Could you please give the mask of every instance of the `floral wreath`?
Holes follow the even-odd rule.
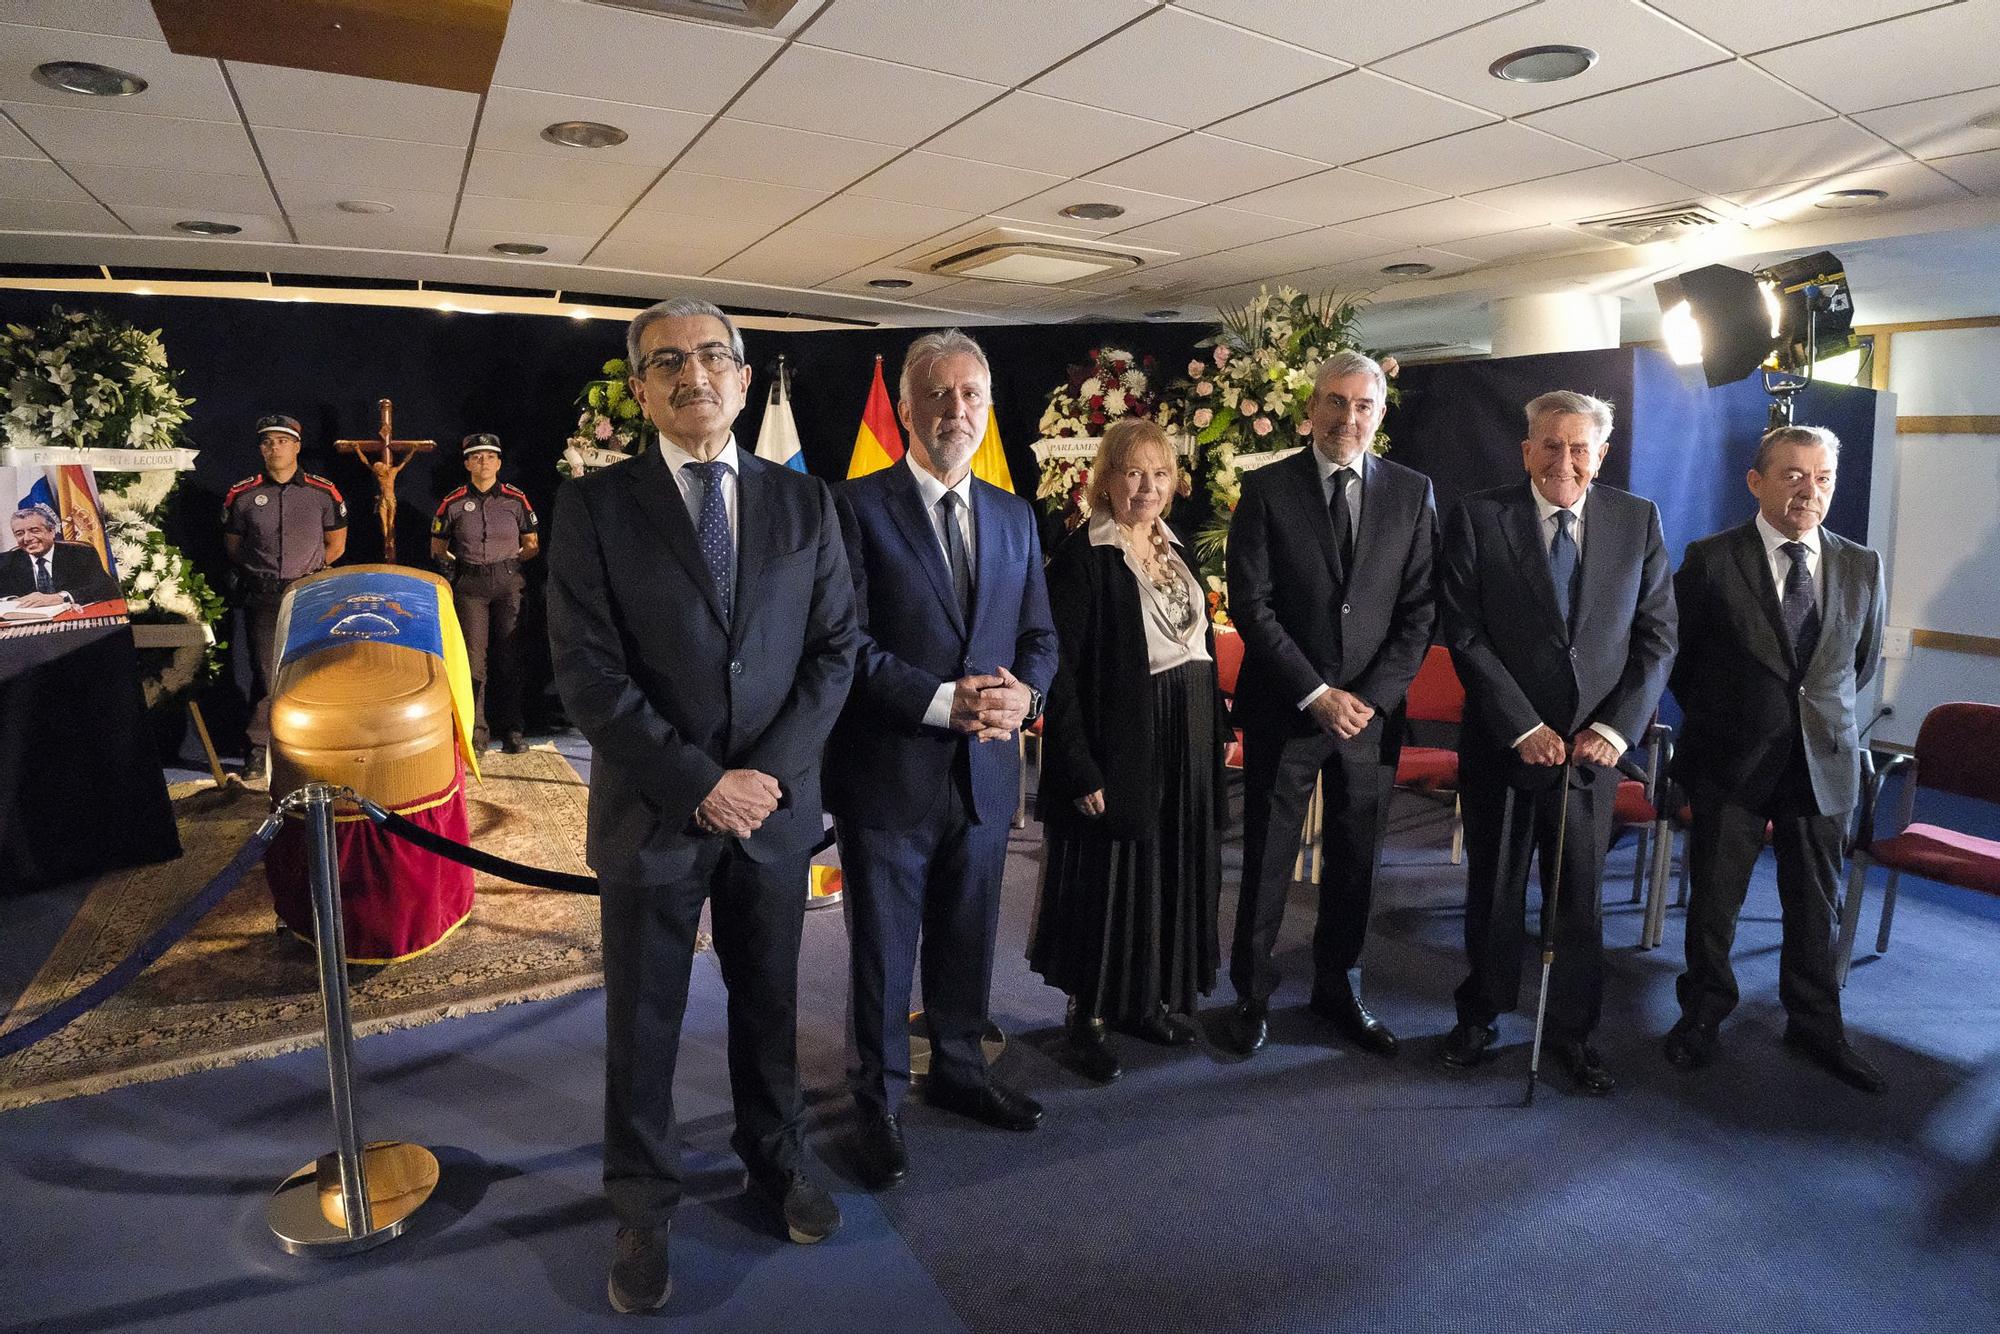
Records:
[[[1038,429],[1043,440],[1082,440],[1098,438],[1114,422],[1129,417],[1148,417],[1168,426],[1174,415],[1151,385],[1158,366],[1151,355],[1140,357],[1123,348],[1091,348],[1086,362],[1069,367],[1066,382],[1050,392]],[[1042,460],[1036,498],[1047,513],[1064,519],[1066,526],[1073,529],[1089,519],[1089,458],[1049,452]]]
[[[603,378],[588,381],[576,399],[580,416],[555,467],[563,477],[576,477],[644,452],[654,432],[629,388],[627,361],[615,357],[601,366]]]

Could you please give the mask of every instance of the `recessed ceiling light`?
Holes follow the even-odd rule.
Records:
[[[2000,109],[1973,118],[1967,123],[1973,128],[1984,130],[2000,131]]]
[[[1512,52],[1497,59],[1488,67],[1491,76],[1508,81],[1535,84],[1553,83],[1575,77],[1585,72],[1597,63],[1598,53],[1586,47],[1563,44],[1533,46]]]
[[[68,61],[52,61],[37,66],[33,72],[34,79],[45,86],[80,95],[107,97],[130,96],[145,91],[149,83],[136,75],[107,66],[88,62]]]
[[[203,236],[224,236],[240,233],[243,229],[239,225],[222,222],[203,220],[184,220],[173,224],[176,231]]]
[[[896,278],[880,278],[867,281],[870,287],[886,290],[896,290],[910,288],[913,284],[911,280]]]
[[[523,257],[545,254],[548,250],[548,246],[536,243],[514,242],[503,242],[492,245],[491,249],[497,253],[512,256]]]
[[[590,149],[606,148],[624,143],[629,137],[626,131],[608,124],[581,120],[561,122],[550,125],[541,132],[541,137],[550,142],[565,146]]]
[[[359,199],[338,200],[337,208],[350,214],[377,215],[392,213],[396,210],[393,205],[382,201]]]
[[[1417,277],[1426,275],[1434,271],[1434,265],[1418,262],[1404,262],[1387,265],[1381,270],[1384,274],[1399,277]]]
[[[1060,216],[1082,220],[1107,220],[1122,216],[1126,211],[1124,207],[1115,204],[1103,202],[1083,202],[1060,209]]]
[[[1144,317],[1150,319],[1164,319],[1176,317],[1181,313],[1178,309],[1157,309],[1143,312]]]
[[[1889,198],[1889,191],[1878,189],[1845,189],[1830,192],[1815,201],[1815,208],[1830,210],[1844,210],[1872,206]]]

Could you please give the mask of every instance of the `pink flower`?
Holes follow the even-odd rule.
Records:
[[[1254,398],[1246,396],[1240,400],[1238,407],[1239,413],[1244,416],[1251,416],[1257,414],[1260,406]]]
[[[1212,381],[1204,379],[1198,382],[1195,387],[1196,395],[1205,397],[1212,393],[1214,387]]]
[[[599,417],[594,430],[595,437],[600,441],[611,439],[614,430],[612,422],[607,418]]]
[[[1270,435],[1272,428],[1272,423],[1268,417],[1259,416],[1255,419],[1252,430],[1260,437]]]
[[[1309,418],[1299,423],[1297,429],[1298,434],[1302,436],[1310,436],[1312,433],[1312,424]]]
[[[1188,374],[1191,376],[1199,376],[1204,372],[1205,366],[1198,360],[1190,360]]]
[[[1226,365],[1231,355],[1228,347],[1219,345],[1214,348],[1214,362],[1218,368]]]
[[[1213,413],[1210,408],[1205,407],[1195,410],[1192,420],[1196,428],[1204,428],[1209,425],[1213,417]]]
[[[1395,356],[1386,356],[1380,359],[1380,365],[1385,376],[1393,379],[1399,372],[1399,364]]]

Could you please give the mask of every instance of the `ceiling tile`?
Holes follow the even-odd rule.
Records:
[[[636,213],[661,213],[710,218],[720,222],[730,222],[743,229],[756,228],[755,235],[783,224],[828,197],[828,192],[764,182],[709,176],[677,169],[664,176],[636,205]]]
[[[466,146],[471,136],[480,101],[475,94],[351,76],[232,61],[226,66],[250,124],[388,139]]]
[[[1549,225],[1443,243],[1441,248],[1489,263],[1546,257],[1612,248],[1617,244],[1563,226]]]
[[[444,228],[449,225],[457,205],[456,194],[354,186],[330,182],[277,177],[274,182],[287,213],[297,228],[317,219],[351,220],[354,229],[364,232],[370,220],[392,227]],[[385,214],[353,214],[337,208],[341,200],[362,199],[392,205],[393,212]]]
[[[131,115],[63,107],[9,104],[6,112],[57,161],[152,167],[168,161],[184,168],[233,175],[260,175],[258,162],[242,123]]]
[[[884,240],[883,251],[916,243],[971,220],[977,213],[972,210],[958,210],[866,198],[842,194],[822,203],[795,221],[794,226]]]
[[[696,241],[679,239],[666,240],[634,227],[634,219],[629,218],[579,261],[595,266],[692,276],[703,273],[743,248],[739,242],[723,240]]]
[[[467,193],[460,202],[457,218],[458,225],[477,230],[528,232],[595,239],[605,233],[623,215],[626,206],[622,203],[588,204],[572,199],[555,200],[496,197]]]
[[[1856,114],[1853,119],[1920,158],[1944,157],[2000,147],[2000,129],[1975,128],[1970,122],[1979,117],[2000,117],[2000,87],[1993,87]]]
[[[15,200],[42,200],[54,202],[89,203],[93,196],[59,166],[46,159],[0,158],[0,198]]]
[[[1523,117],[1521,122],[1622,159],[1829,118],[1832,112],[1748,63],[1731,62],[1677,75]]]
[[[70,202],[45,200],[0,198],[0,231],[38,231],[125,234],[130,230],[101,206],[93,202]]]
[[[1345,71],[1349,65],[1181,10],[1160,9],[1034,82],[1034,91],[1192,129]]]
[[[596,160],[580,153],[563,157],[498,152],[482,149],[474,151],[464,191],[500,197],[627,206],[651,186],[661,169],[654,164]]]
[[[216,60],[174,54],[165,42],[70,32],[47,28],[0,24],[0,50],[8,53],[0,65],[0,99],[69,108],[83,106],[137,116],[165,116],[235,122],[238,116]],[[78,60],[104,64],[140,76],[149,86],[142,92],[128,97],[94,98],[44,86],[31,77],[37,65],[53,60]]]
[[[1872,134],[1844,120],[1832,120],[1779,131],[1772,131],[1646,157],[1637,164],[1709,193],[1724,193],[1803,179],[1817,173],[1882,165],[1901,157],[1896,150]]]
[[[1231,199],[1231,207],[1262,214],[1323,225],[1406,207],[1440,198],[1439,192],[1342,168],[1333,170]]]
[[[1841,111],[1852,112],[1970,90],[1993,84],[1995,32],[2000,29],[2000,5],[1993,0],[1971,0],[1896,18],[1883,23],[1778,49],[1756,57],[1756,62],[1780,78]]]
[[[353,187],[365,198],[380,190],[457,194],[467,157],[464,148],[267,127],[257,131],[257,142],[273,179],[307,180]]]
[[[1327,266],[1300,275],[1290,283],[1301,290],[1347,292],[1372,289],[1404,287],[1427,278],[1443,278],[1478,267],[1478,261],[1443,249],[1417,247],[1374,255],[1360,262]],[[1384,273],[1385,268],[1402,264],[1427,264],[1433,271],[1423,275],[1399,275]]]
[[[1210,126],[1208,133],[1243,142],[1295,153],[1336,166],[1492,122],[1495,115],[1424,91],[1366,70],[1357,70]]]
[[[1017,90],[925,143],[925,149],[980,161],[1075,176],[1181,134],[1176,126]]]
[[[999,212],[1006,218],[1056,225],[1084,232],[1104,234],[1186,211],[1203,202],[1183,197],[1165,196],[1112,185],[1090,179],[1079,179],[1008,206]],[[1061,209],[1081,202],[1101,202],[1121,206],[1125,211],[1120,217],[1100,220],[1064,218]]]
[[[1471,200],[1447,199],[1405,209],[1367,217],[1348,223],[1349,230],[1409,245],[1428,245],[1524,228],[1537,220]]]
[[[1199,254],[1270,239],[1313,228],[1307,223],[1219,206],[1209,206],[1134,227],[1116,234],[1112,239],[1133,241],[1190,255]]]
[[[921,243],[905,247],[882,258],[883,262],[893,265],[911,264],[928,258],[957,243],[999,228],[1008,228],[1059,242],[1070,239],[1092,242],[1107,239],[1100,234],[1079,230],[1065,219],[1061,226],[1039,222],[1030,225],[1011,218],[990,215],[970,220],[941,234],[924,239]]]
[[[234,212],[209,209],[182,209],[123,206],[114,210],[139,234],[175,237],[192,242],[196,239],[176,230],[174,224],[182,220],[197,219],[235,224],[244,230],[224,241],[218,238],[200,238],[206,243],[214,243],[226,250],[228,242],[268,241],[289,242],[292,238],[284,220],[273,211],[268,213]]]
[[[1451,97],[1507,115],[1521,114],[1726,59],[1731,53],[1630,0],[1546,0],[1381,62],[1380,71]],[[1547,84],[1516,83],[1495,77],[1488,69],[1497,58],[1518,50],[1545,44],[1578,44],[1599,52],[1597,64],[1575,78]]]
[[[603,161],[640,162],[663,168],[691,142],[708,120],[701,114],[521,89],[497,87],[490,90],[478,127],[479,148]],[[541,136],[545,128],[564,121],[591,121],[616,126],[629,136],[623,143],[598,149],[586,149],[555,143]]]
[[[953,277],[904,271],[887,264],[869,264],[820,284],[823,288],[890,300],[900,300],[922,295],[953,284],[959,280]],[[910,287],[887,291],[869,286],[870,279],[889,278],[908,282]]]
[[[1937,5],[1942,0],[1814,0],[1810,6],[1745,4],[1740,0],[1647,0],[1651,5],[1740,54],[1757,52]]]
[[[0,115],[0,157],[29,158],[42,158],[46,156],[33,142],[4,115]]]
[[[1062,176],[924,151],[911,151],[848,189],[850,195],[983,213],[1052,188],[1064,181]]]
[[[1524,0],[1445,0],[1439,3],[1366,7],[1350,4],[1302,4],[1295,0],[1176,0],[1183,7],[1355,64],[1364,64],[1429,41],[1519,6]]]
[[[914,61],[939,71],[1011,86],[1023,81],[1151,8],[1153,0],[1009,0],[1004,5],[985,0],[873,0],[867,4],[834,4],[799,39],[805,44],[889,60]]]
[[[861,264],[870,263],[888,248],[876,241],[805,229],[794,226],[765,239],[711,270],[712,276],[748,282],[787,286],[810,287],[838,276]]]
[[[2000,149],[1961,155],[1933,161],[1930,165],[1959,183],[1983,195],[2000,194]]]
[[[126,204],[189,209],[210,208],[249,213],[267,213],[275,207],[271,190],[261,173],[253,176],[225,175],[174,169],[79,163],[71,167],[75,176],[97,199],[115,208]]]
[[[1629,163],[1616,162],[1589,169],[1475,194],[1472,201],[1511,212],[1529,223],[1567,222],[1689,199],[1693,193],[1685,184]]]
[[[304,219],[293,217],[293,228],[302,244],[372,251],[396,251],[427,254],[444,253],[447,229],[444,224],[335,213]]]
[[[1890,211],[1968,199],[1967,189],[1924,164],[1905,162],[1882,167],[1825,174],[1813,180],[1732,194],[1725,197],[1768,220],[1824,219],[1829,213],[1816,207],[1816,201],[1831,191],[1847,189],[1879,189],[1888,191],[1891,197],[1876,209]]]
[[[1200,198],[1204,203],[1230,197],[1323,171],[1325,163],[1195,132],[1091,172],[1091,179],[1150,192]]]
[[[619,101],[703,113],[717,112],[783,45],[780,38],[739,29],[566,0],[513,0],[506,35],[492,81],[496,85],[566,93],[616,90]]]
[[[494,256],[491,246],[501,243],[526,243],[546,245],[547,253],[528,258],[544,263],[577,264],[589,250],[595,238],[553,234],[524,232],[517,229],[486,231],[461,226],[453,229],[449,250],[452,254]],[[556,282],[557,275],[544,275],[543,281]]]
[[[708,214],[683,214],[655,211],[635,212],[625,216],[607,236],[607,240],[651,244],[657,247],[691,254],[719,251],[714,260],[725,258],[747,247],[775,229],[779,223],[750,223],[738,218]]]
[[[1501,122],[1369,159],[1356,165],[1359,170],[1446,193],[1464,194],[1579,169],[1608,161],[1608,156],[1512,122]]]
[[[714,121],[677,164],[678,169],[708,175],[754,180],[826,191],[839,190],[896,155],[894,146],[725,118]]]
[[[1157,277],[1172,277],[1177,284],[1184,279],[1215,286],[1276,274],[1347,262],[1394,249],[1394,244],[1329,226],[1159,267]]]
[[[0,0],[0,23],[14,23],[77,32],[94,33],[164,41],[164,34],[149,4],[141,0]]]
[[[733,118],[902,146],[912,146],[1006,91],[997,85],[835,51],[796,45],[787,49],[729,108]]]

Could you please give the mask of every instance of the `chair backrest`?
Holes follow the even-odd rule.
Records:
[[[1410,720],[1456,724],[1462,721],[1466,693],[1457,676],[1448,649],[1433,645],[1427,652],[1407,695],[1407,714]]]
[[[1921,726],[1916,746],[1918,786],[2000,804],[2000,722],[2000,705],[1966,702],[1940,704],[1927,714]]]
[[[1244,654],[1243,640],[1240,633],[1219,628],[1214,636],[1218,685],[1223,694],[1233,698]]]

